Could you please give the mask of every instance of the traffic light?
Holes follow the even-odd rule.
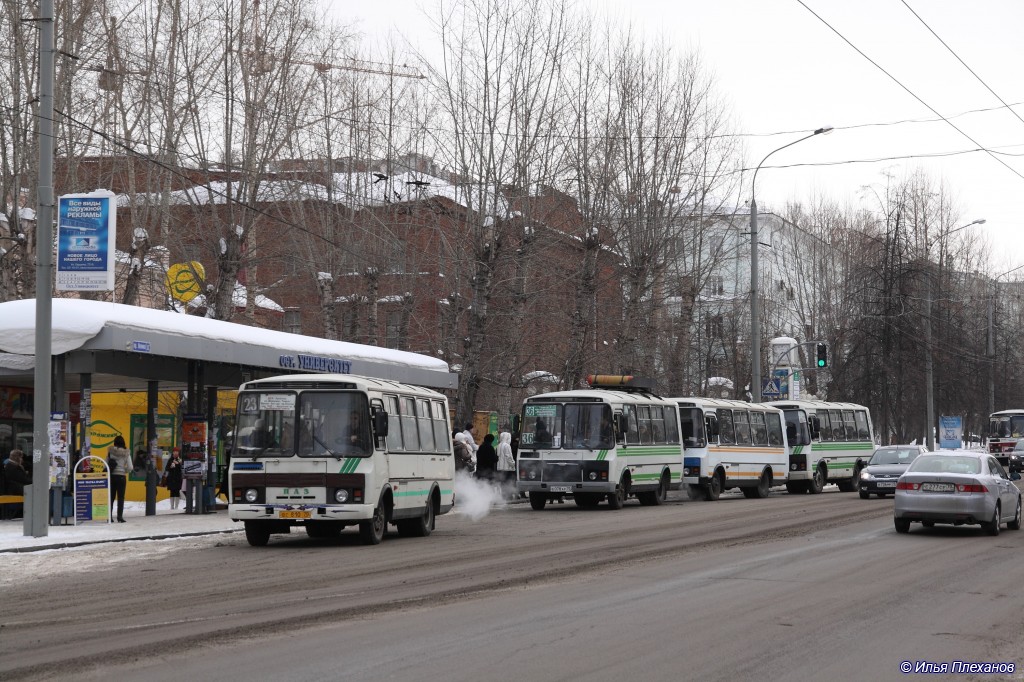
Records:
[[[816,368],[824,368],[828,366],[828,348],[826,343],[816,343]]]

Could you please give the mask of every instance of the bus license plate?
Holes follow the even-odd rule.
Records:
[[[572,488],[571,486],[550,486],[549,490],[552,492],[558,492],[560,493],[571,492]]]
[[[307,511],[281,511],[280,514],[280,518],[295,519],[307,519],[311,517],[311,512]]]

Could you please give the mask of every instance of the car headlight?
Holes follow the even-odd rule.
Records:
[[[865,471],[861,472],[860,476],[861,480],[871,480],[874,478],[873,477],[869,472]]]
[[[244,495],[244,499],[249,503],[254,503],[259,499],[259,494],[258,489],[250,488],[245,491]]]
[[[335,501],[339,503],[344,503],[348,501],[349,497],[349,491],[346,489],[337,489],[334,495]]]

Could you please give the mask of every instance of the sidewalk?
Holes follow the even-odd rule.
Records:
[[[184,501],[178,509],[171,511],[169,499],[156,504],[156,516],[145,516],[145,502],[129,502],[125,504],[124,515],[126,522],[109,524],[89,523],[78,525],[48,525],[46,536],[38,538],[24,535],[24,523],[22,519],[0,521],[0,553],[37,551],[45,549],[54,549],[95,543],[116,542],[138,539],[159,539],[240,531],[243,524],[231,522],[225,508],[209,514],[184,514]]]

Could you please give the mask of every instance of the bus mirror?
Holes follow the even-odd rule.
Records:
[[[388,434],[388,426],[389,422],[387,412],[380,410],[375,410],[373,416],[373,422],[375,435],[377,438],[386,437]]]

